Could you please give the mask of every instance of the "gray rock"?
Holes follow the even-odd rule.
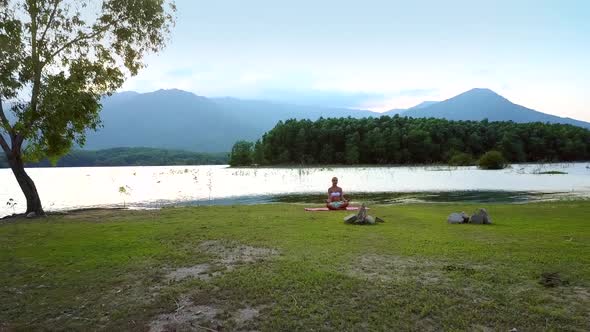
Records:
[[[355,214],[350,214],[352,215],[347,215],[349,216],[344,217],[344,222],[347,223],[354,223],[357,219],[357,215]]]
[[[33,218],[37,217],[37,214],[34,212],[29,212],[26,216],[26,218]]]
[[[480,208],[471,216],[470,221],[471,223],[476,224],[490,224],[492,223],[492,219],[484,208]]]
[[[458,213],[452,213],[448,216],[447,221],[448,223],[453,224],[459,224],[464,223],[464,217],[462,214]]]

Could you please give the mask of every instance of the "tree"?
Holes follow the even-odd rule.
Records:
[[[244,141],[238,141],[233,145],[230,157],[230,166],[248,166],[252,164],[253,158],[253,148],[254,144],[250,142]]]
[[[74,144],[84,145],[86,129],[97,129],[100,125],[101,97],[112,93],[122,85],[126,77],[136,75],[144,65],[142,61],[145,54],[162,50],[174,20],[175,5],[172,1],[168,5],[162,0],[0,0],[0,145],[27,201],[26,213],[34,212],[38,215],[44,214],[40,198],[34,183],[24,169],[24,160],[36,161],[46,157],[54,161],[68,152]],[[9,113],[5,113],[2,104],[6,102]]]
[[[487,152],[479,159],[478,164],[479,168],[483,169],[492,170],[502,169],[508,166],[501,152],[493,150]]]
[[[359,133],[355,131],[346,135],[345,158],[347,164],[357,164],[359,161],[360,153],[359,149],[360,141],[360,137]]]

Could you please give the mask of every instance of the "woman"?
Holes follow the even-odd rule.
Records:
[[[338,181],[337,177],[332,177],[332,187],[328,188],[328,192],[327,207],[331,210],[341,210],[346,209],[349,203],[344,197],[342,189],[343,188],[337,187]]]

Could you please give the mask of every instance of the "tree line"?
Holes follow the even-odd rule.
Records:
[[[295,164],[417,164],[446,163],[470,164],[485,153],[492,150],[498,150],[508,162],[542,162],[590,160],[590,131],[583,128],[564,124],[499,122],[479,121],[455,121],[433,118],[410,118],[397,116],[384,116],[377,118],[321,118],[317,121],[293,119],[279,122],[273,129],[267,132],[256,142],[239,141],[233,147],[230,156],[230,165],[235,166],[255,164],[264,165]]]
[[[199,153],[186,151],[139,147],[137,148],[116,148],[100,150],[74,150],[58,160],[55,166],[64,167],[116,166],[154,166],[177,165],[220,165],[228,163],[228,153]],[[34,163],[27,163],[26,167],[46,167],[53,166],[48,159],[43,161]],[[9,167],[8,163],[4,157],[0,154],[0,168]]]

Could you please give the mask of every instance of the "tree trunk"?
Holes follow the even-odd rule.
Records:
[[[9,164],[22,191],[26,198],[27,202],[27,209],[25,214],[28,214],[34,211],[37,216],[41,216],[45,215],[42,206],[40,198],[35,185],[33,181],[26,172],[24,166],[24,162],[20,156],[14,156],[8,159]]]

